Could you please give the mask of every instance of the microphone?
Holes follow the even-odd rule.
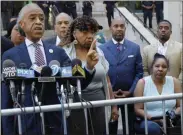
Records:
[[[60,69],[62,78],[63,77],[72,77],[72,67],[70,62],[64,62],[61,68]]]
[[[40,102],[44,101],[43,100],[43,93],[46,87],[45,88],[45,83],[44,82],[52,82],[52,79],[50,79],[51,77],[50,76],[52,75],[52,71],[50,67],[48,66],[44,66],[41,71],[41,77],[39,78],[44,78],[42,82],[44,83],[42,83],[42,87],[40,95]],[[39,79],[38,80],[40,83]],[[45,80],[47,81],[44,81]],[[54,81],[55,83],[55,80]]]
[[[40,77],[38,77],[38,82],[55,82],[56,81],[55,77],[51,77],[52,75],[52,69],[48,66],[44,66],[41,71],[40,75],[42,76]]]
[[[52,72],[52,76],[61,76],[60,67],[60,63],[56,60],[52,60],[49,64],[50,69],[51,67]],[[61,95],[60,90],[59,82],[57,81],[56,80],[56,85],[57,95],[60,96]]]
[[[4,61],[3,64],[3,72],[2,70],[3,77],[3,81],[6,77],[7,78],[15,77],[17,74],[17,70],[15,64],[12,60],[8,59]]]
[[[8,59],[4,61],[3,64],[3,77],[4,79],[9,77],[12,78],[10,77],[15,77],[17,72],[16,73],[16,68],[15,64],[12,60]],[[10,87],[9,85],[11,95],[12,97],[12,99],[14,103],[17,102],[16,96],[16,92],[15,85],[14,81],[10,80],[9,83],[10,81]]]
[[[24,76],[25,74],[26,77],[29,76],[29,72],[21,72],[25,70],[26,71],[28,71],[24,68],[27,68],[27,64],[23,63],[20,63],[19,66],[21,69],[19,69],[19,72],[23,74],[20,75]],[[23,104],[25,100],[25,82],[23,79],[21,87],[21,103]],[[18,73],[18,68],[17,70],[17,75]],[[34,73],[34,72],[33,71],[33,73]]]
[[[61,76],[60,72],[61,74],[60,69],[60,63],[56,60],[52,60],[49,64],[50,69],[51,67],[52,72],[52,76]]]
[[[84,69],[82,68],[82,64],[81,60],[77,59],[73,59],[71,63],[72,63],[72,75],[75,76],[81,76],[85,77],[86,76],[85,73]]]

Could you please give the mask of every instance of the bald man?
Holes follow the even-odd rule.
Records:
[[[45,42],[49,42],[47,43],[58,46],[61,42],[64,37],[66,36],[67,32],[69,26],[72,21],[72,19],[68,14],[64,13],[61,13],[56,16],[55,25],[54,27],[55,29],[56,36],[53,37],[45,40]]]
[[[11,59],[19,69],[20,64],[24,63],[27,67],[25,68],[29,69],[34,64],[40,67],[43,67],[49,64],[52,60],[56,60],[62,65],[65,63],[71,64],[71,61],[65,52],[61,47],[57,47],[53,45],[48,44],[47,42],[43,42],[41,39],[44,33],[45,18],[44,14],[42,10],[38,5],[32,3],[24,6],[21,10],[19,14],[18,21],[17,21],[20,28],[24,31],[25,35],[25,42],[24,42],[18,46],[12,48],[5,52],[2,57],[2,64],[6,60]],[[63,135],[63,130],[62,116],[60,111],[55,112],[44,112],[45,128],[47,135]],[[22,135],[42,135],[42,131],[43,127],[41,129],[41,122],[39,113],[35,114],[31,114],[21,115],[22,121]],[[46,83],[44,86],[44,91],[42,95],[42,105],[49,105],[60,104],[56,91],[55,83]],[[3,135],[13,135],[18,134],[17,131],[17,116],[8,116],[2,117],[3,131]],[[8,84],[9,83],[2,83],[1,100],[1,109],[10,109],[16,106],[16,102],[13,102]],[[96,64],[91,58],[91,54],[87,62],[86,68],[84,68],[86,76],[86,79],[81,80],[81,89],[86,88],[91,81],[94,74],[94,64]],[[32,100],[32,96],[31,89],[32,85],[30,83],[26,83],[25,90],[25,100],[20,102],[20,98],[18,101],[22,106],[28,107],[33,106],[35,101]],[[81,134],[78,127],[77,122],[74,122],[73,129],[71,125],[69,130],[70,134],[76,133]],[[42,87],[42,83],[36,82],[35,86],[37,95],[40,95]],[[16,89],[18,84],[16,82]]]
[[[108,42],[100,46],[99,47],[103,50],[105,57],[108,61],[110,66],[109,65],[109,70],[108,74],[110,78],[114,93],[114,97],[117,98],[125,98],[132,97],[137,83],[139,79],[143,77],[142,58],[140,52],[140,46],[130,41],[125,38],[125,33],[126,29],[125,22],[124,18],[113,19],[110,29],[112,33],[112,39],[108,41]],[[134,108],[132,104],[128,105],[128,113],[129,131],[129,135],[134,134],[133,131],[134,112]],[[121,110],[122,116],[123,130],[123,134],[126,135],[125,114],[124,105],[120,105],[118,106]],[[112,128],[111,134],[117,134],[117,123],[116,121],[116,126]]]

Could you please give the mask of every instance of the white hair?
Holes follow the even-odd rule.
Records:
[[[37,4],[33,3],[30,3],[26,5],[20,10],[17,21],[18,25],[19,23],[23,18],[26,13],[31,10],[37,9],[41,9],[42,12],[42,10]]]
[[[69,23],[71,23],[72,19],[69,15],[63,12],[61,13],[60,13],[56,16],[55,23],[56,24],[59,20],[59,18],[64,16],[69,18],[68,19]]]

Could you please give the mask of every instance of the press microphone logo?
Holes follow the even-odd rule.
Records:
[[[72,67],[70,66],[66,66],[68,67],[62,67],[61,69],[61,73],[62,77],[71,77],[72,75]]]
[[[34,70],[22,69],[17,69],[17,76],[20,77],[31,78],[35,77]]]
[[[3,77],[15,77],[17,72],[16,69],[16,67],[6,67],[4,68],[3,69]]]
[[[52,70],[52,76],[54,76],[59,73],[60,68],[59,67],[58,65],[53,65],[50,67]]]

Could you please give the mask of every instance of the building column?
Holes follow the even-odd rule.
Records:
[[[182,32],[181,30],[182,26],[181,22],[182,20],[181,21],[182,11],[182,2],[177,2],[179,1],[173,2],[174,1],[170,2],[171,1],[165,2],[164,0],[164,19],[169,20],[172,24],[172,33],[171,37],[175,40],[181,42],[182,40],[182,36],[181,32]]]

